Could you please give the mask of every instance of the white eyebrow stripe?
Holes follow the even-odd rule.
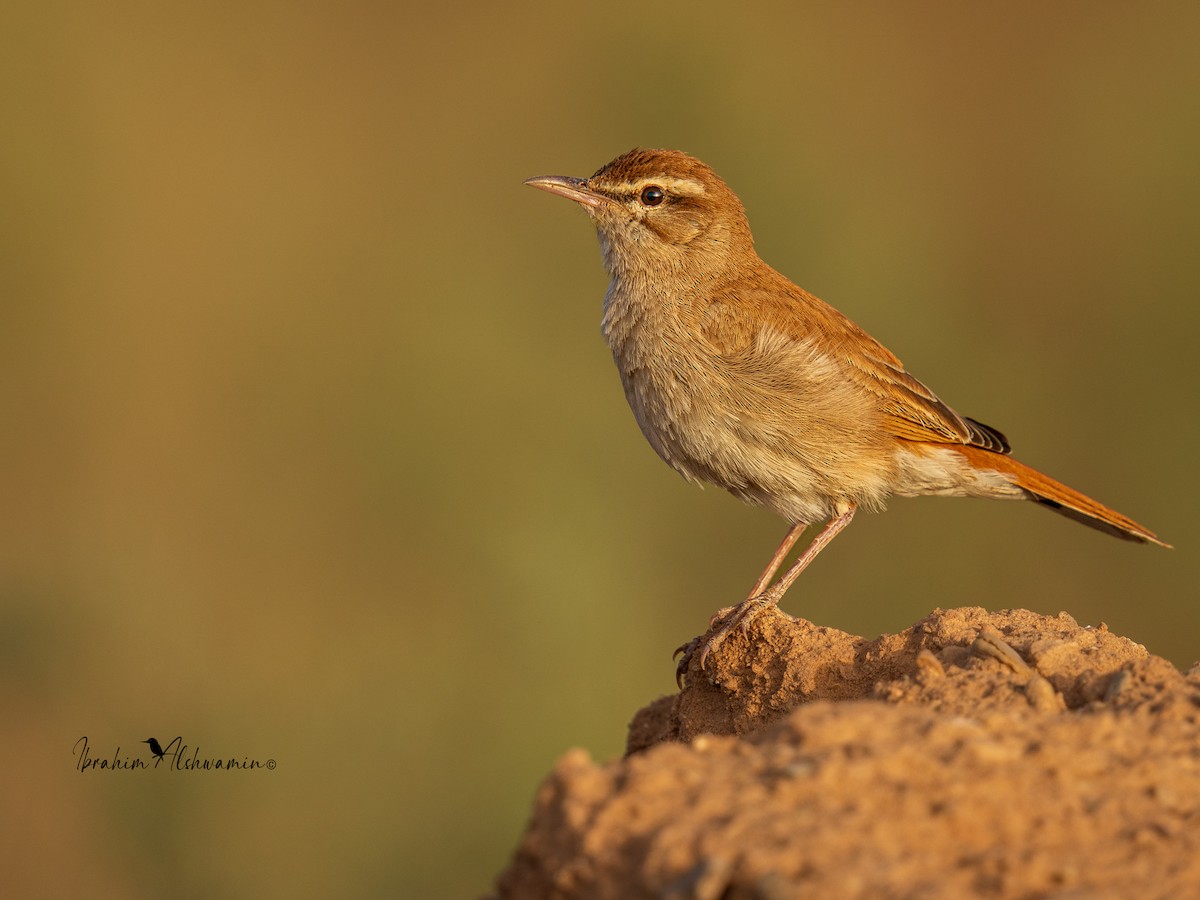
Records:
[[[706,192],[704,187],[700,182],[690,179],[667,176],[656,176],[639,179],[634,182],[624,182],[614,187],[614,191],[625,193],[638,193],[643,188],[650,185],[656,185],[668,192],[677,196],[692,197],[703,196]]]

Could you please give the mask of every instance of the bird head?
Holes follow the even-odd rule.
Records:
[[[638,273],[652,277],[662,271],[702,273],[705,278],[743,262],[748,254],[754,259],[750,229],[740,200],[707,164],[677,150],[635,149],[615,159],[586,179],[561,176],[540,176],[526,180],[526,184],[575,201],[589,214],[597,228],[605,261],[611,275]]]

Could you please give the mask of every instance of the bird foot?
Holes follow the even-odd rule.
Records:
[[[677,663],[676,672],[677,685],[682,689],[682,680],[689,667],[693,657],[699,651],[699,669],[704,672],[709,655],[720,647],[735,627],[740,627],[743,634],[748,633],[750,622],[766,608],[775,606],[778,601],[768,593],[749,598],[736,605],[718,610],[710,620],[708,634],[697,637],[676,649],[673,655],[680,657]]]

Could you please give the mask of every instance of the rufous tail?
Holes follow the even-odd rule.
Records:
[[[996,471],[1027,492],[1033,500],[1071,519],[1119,538],[1141,543],[1152,543],[1171,548],[1147,528],[1098,502],[1008,456],[971,446],[954,446],[954,450],[967,458],[974,468]]]

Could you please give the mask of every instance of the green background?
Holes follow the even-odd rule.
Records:
[[[606,281],[588,220],[568,203],[520,185],[532,174],[585,175],[634,145],[684,148],[712,164],[745,200],[763,258],[861,323],[956,409],[1006,431],[1019,457],[1156,529],[1176,551],[1126,545],[1024,504],[898,499],[885,516],[861,516],[790,592],[787,611],[866,636],[903,628],[938,606],[1024,607],[1108,626],[1185,667],[1198,657],[1197,249],[1200,226],[1200,5],[754,3],[733,14],[728,4],[45,3],[9,3],[0,14],[0,404],[0,866],[9,896],[464,897],[484,892],[515,846],[540,778],[569,746],[613,757],[636,708],[673,688],[671,650],[703,629],[712,610],[740,599],[785,528],[769,514],[686,484],[654,457],[629,415],[597,324]],[[72,746],[86,734],[95,755],[149,756],[142,739],[180,737],[203,755],[276,758],[274,772],[76,772]]]

